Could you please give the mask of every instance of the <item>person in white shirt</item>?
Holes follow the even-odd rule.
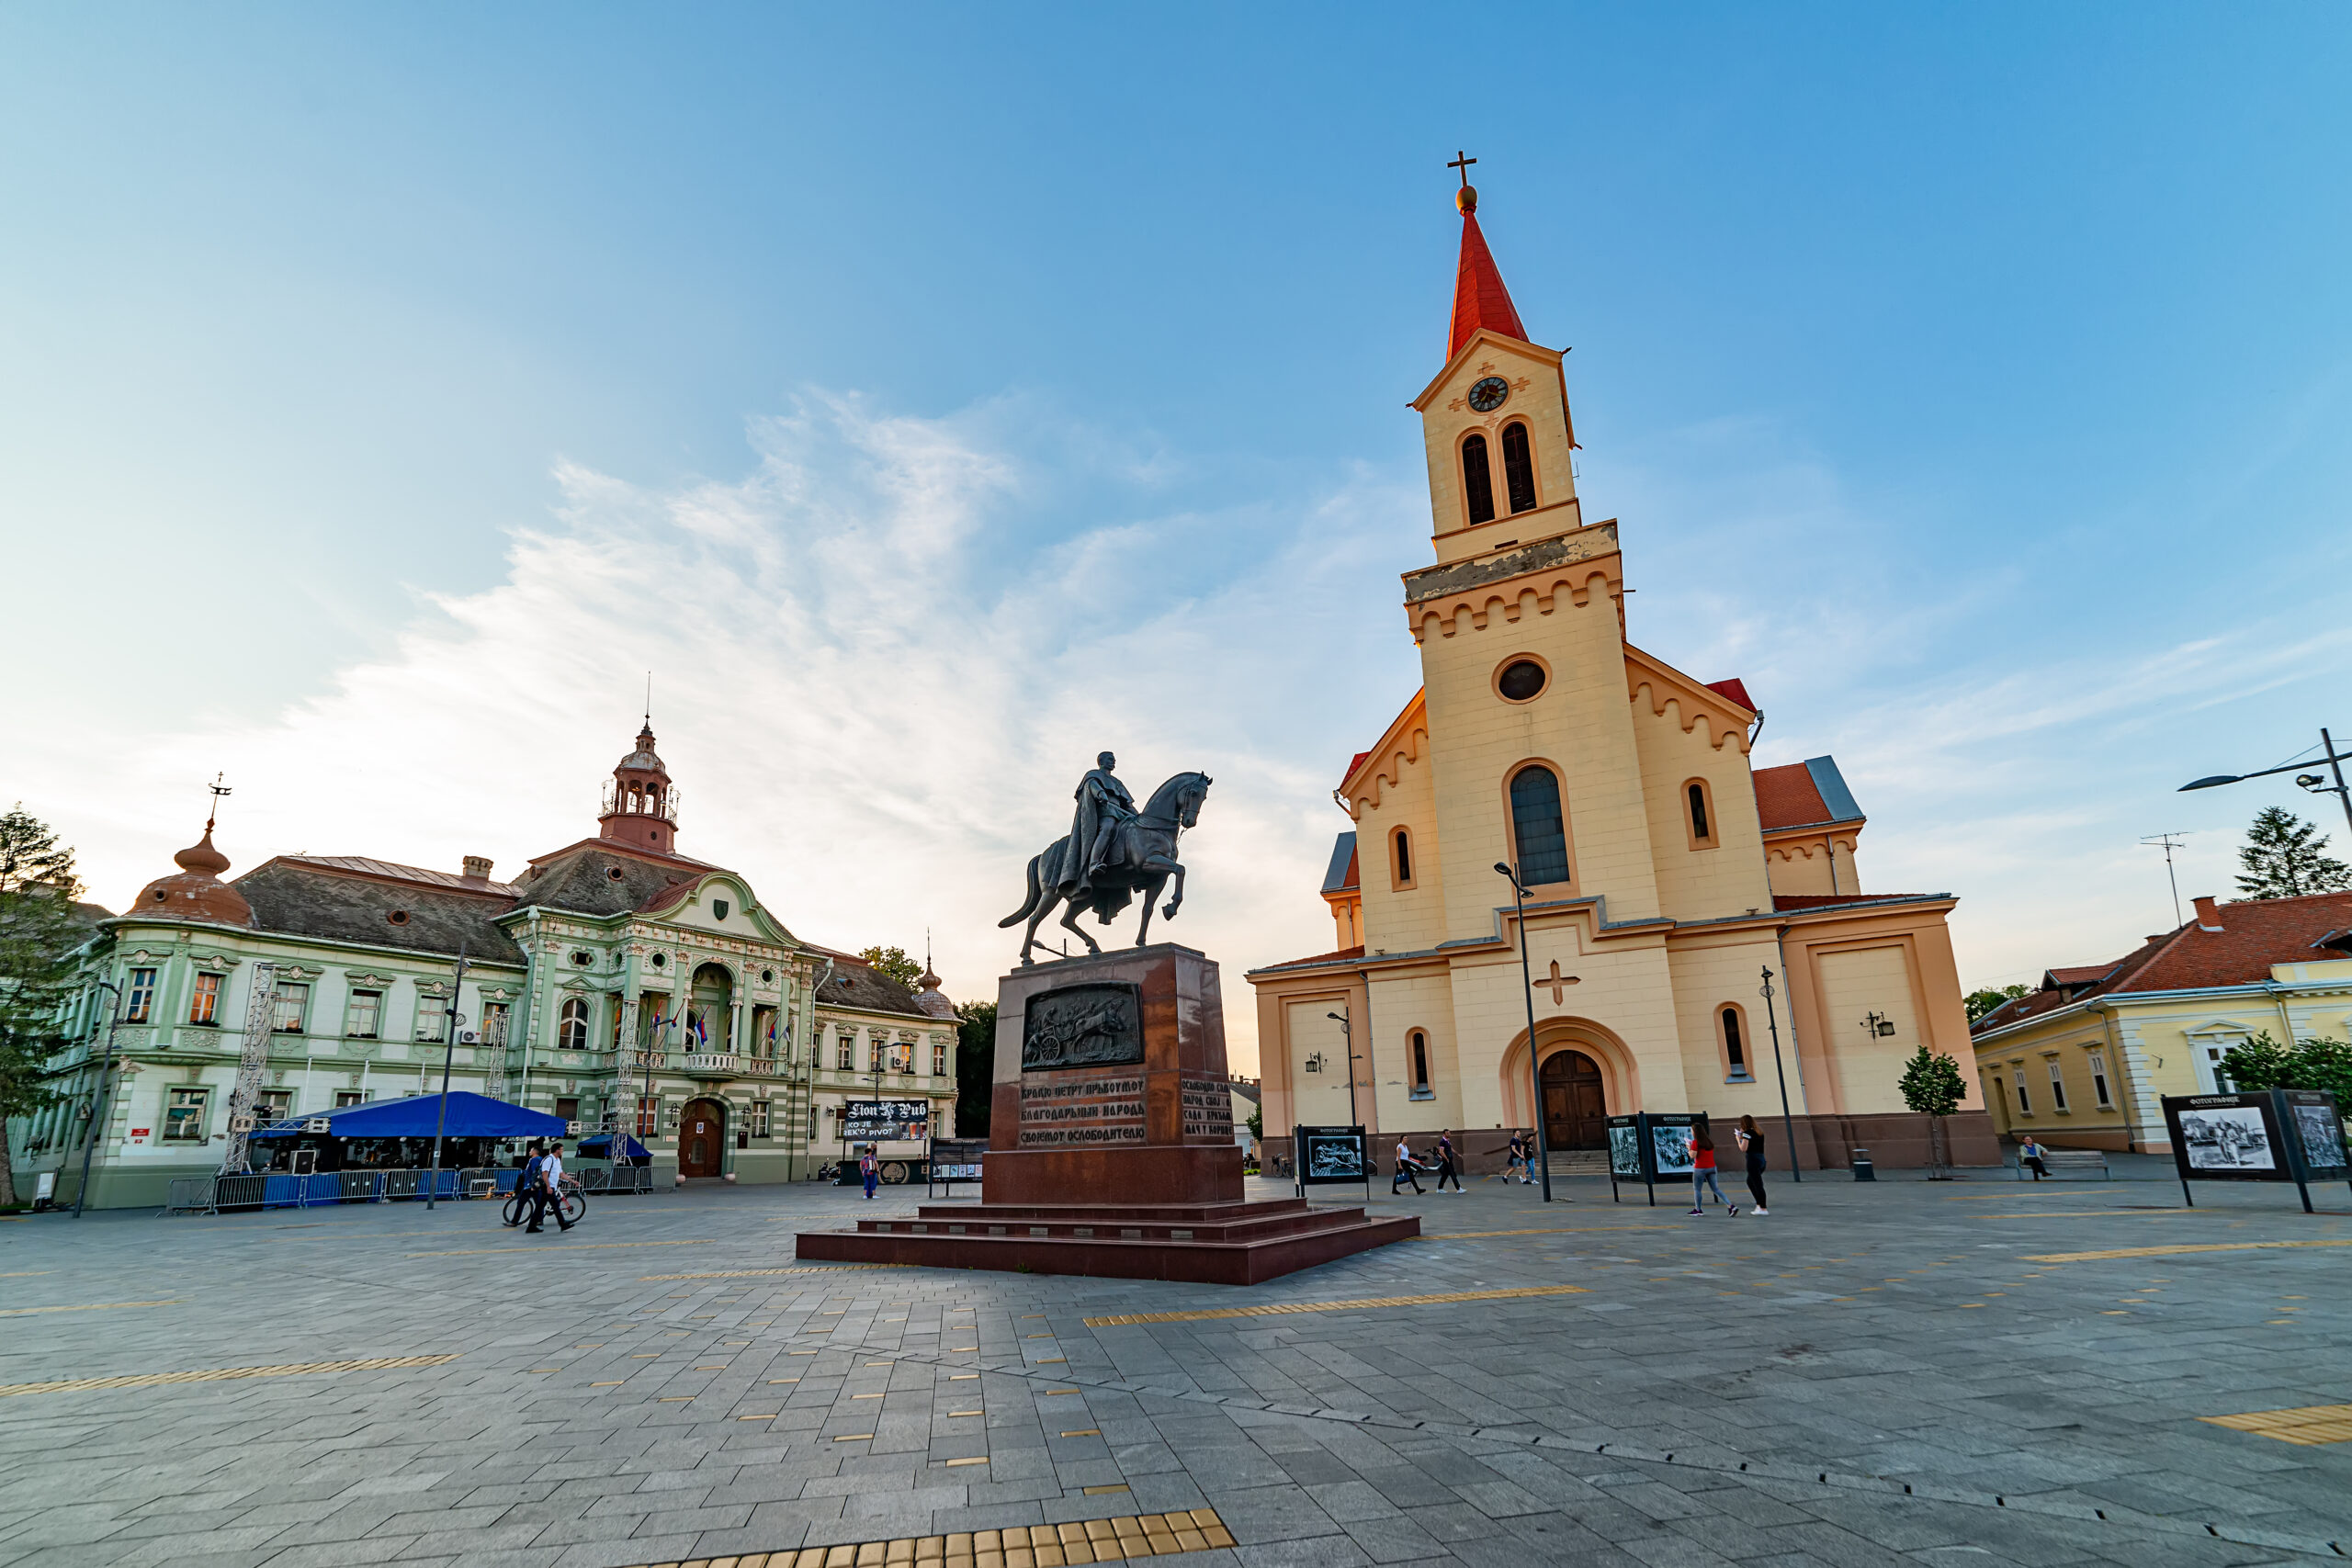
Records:
[[[1403,1183],[1410,1181],[1417,1195],[1423,1195],[1423,1190],[1419,1187],[1417,1169],[1408,1145],[1401,1134],[1396,1149],[1396,1170],[1392,1179],[1392,1196],[1400,1191]]]
[[[560,1183],[563,1168],[561,1156],[564,1145],[558,1141],[551,1145],[538,1166],[539,1185],[533,1194],[534,1210],[526,1233],[541,1233],[546,1213],[552,1207],[558,1221],[560,1230],[568,1231],[572,1223],[564,1219],[560,1201]]]

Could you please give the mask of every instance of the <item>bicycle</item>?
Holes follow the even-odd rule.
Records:
[[[555,1208],[560,1224],[567,1226],[578,1223],[585,1214],[584,1192],[576,1178],[567,1175],[559,1179]],[[503,1224],[509,1228],[521,1226],[530,1212],[529,1195],[519,1187],[508,1199],[503,1213]]]

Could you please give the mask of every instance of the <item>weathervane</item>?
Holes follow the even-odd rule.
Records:
[[[206,834],[209,835],[215,827],[220,800],[232,795],[232,786],[224,786],[225,772],[216,773],[216,779],[207,786],[213,797],[212,805],[208,813],[208,818],[205,828]]]

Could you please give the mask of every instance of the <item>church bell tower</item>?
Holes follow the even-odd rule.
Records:
[[[663,854],[674,852],[678,794],[654,748],[656,741],[648,716],[636,739],[635,749],[619,761],[605,787],[600,818],[600,838]]]

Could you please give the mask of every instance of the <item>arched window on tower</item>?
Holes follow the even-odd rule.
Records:
[[[1430,1074],[1427,1042],[1424,1032],[1415,1029],[1409,1035],[1414,1079],[1408,1097],[1418,1100],[1434,1098]]]
[[[588,1038],[588,1007],[584,999],[575,998],[565,1001],[560,1014],[559,1044],[560,1049],[575,1051],[586,1049]]]
[[[1491,522],[1496,514],[1487,442],[1483,434],[1474,434],[1464,442],[1461,448],[1465,497],[1470,525]]]
[[[1530,763],[1510,780],[1510,794],[1519,875],[1530,886],[1566,883],[1570,880],[1564,818],[1558,780],[1549,767]]]
[[[1408,829],[1400,827],[1394,830],[1392,837],[1395,869],[1395,886],[1399,888],[1409,887],[1414,882],[1412,853]]]
[[[1717,1009],[1717,1015],[1726,1081],[1736,1082],[1752,1081],[1753,1076],[1747,1058],[1747,1043],[1744,1036],[1742,1011],[1736,1004],[1724,1004]]]
[[[1692,850],[1717,847],[1720,841],[1709,786],[1704,779],[1690,779],[1683,786],[1690,846]]]
[[[1529,432],[1524,423],[1515,421],[1505,427],[1500,434],[1508,497],[1512,513],[1532,510],[1537,503]]]

